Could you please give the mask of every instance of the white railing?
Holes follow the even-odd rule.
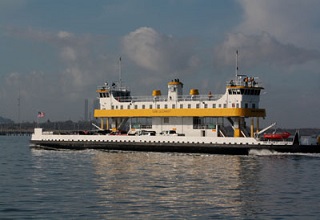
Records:
[[[168,101],[168,97],[166,96],[153,96],[155,97],[149,96],[131,96],[129,97],[120,97],[119,101],[124,102],[164,102]],[[196,95],[190,96],[192,95],[186,95],[178,96],[177,102],[178,101],[214,101],[219,99],[224,95],[222,94],[219,94],[215,95]],[[116,98],[117,100],[117,97],[113,97]]]

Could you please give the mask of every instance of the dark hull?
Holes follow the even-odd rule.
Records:
[[[320,145],[233,145],[225,144],[221,145],[213,144],[189,144],[181,143],[183,144],[175,143],[176,144],[168,143],[149,143],[139,142],[135,143],[131,142],[130,143],[124,142],[101,142],[83,141],[79,142],[69,141],[31,141],[33,148],[38,148],[51,150],[68,149],[74,150],[97,149],[109,150],[132,151],[160,152],[192,153],[211,154],[241,155],[248,155],[250,150],[266,150],[279,152],[284,153],[320,153]]]

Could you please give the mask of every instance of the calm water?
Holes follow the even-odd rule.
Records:
[[[92,150],[78,151],[54,151],[34,150],[29,148],[29,137],[11,137],[1,136],[0,141],[0,219],[183,219],[315,219],[320,218],[320,155],[297,155],[273,154],[245,156],[196,155],[157,153],[119,152],[109,152]]]

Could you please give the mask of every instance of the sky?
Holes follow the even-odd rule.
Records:
[[[203,94],[213,93],[220,94],[225,92],[226,83],[235,76],[235,52],[239,49],[239,73],[257,77],[263,82],[264,91],[261,95],[260,107],[266,109],[267,117],[260,123],[267,125],[276,122],[279,128],[320,128],[320,12],[320,0],[219,0],[215,1],[201,0],[163,0],[159,1],[139,0],[79,0],[75,1],[59,0],[0,0],[0,116],[12,119],[16,122],[35,121],[38,111],[43,111],[46,115],[44,120],[57,121],[68,120],[79,121],[84,119],[84,103],[87,98],[91,104],[97,97],[96,88],[106,82],[116,82],[119,78],[119,58],[121,57],[121,77],[124,84],[130,88],[132,95],[151,95],[153,89],[160,89],[163,95],[167,93],[167,83],[173,79],[179,78],[184,84],[184,93],[188,94],[189,89],[196,88]]]

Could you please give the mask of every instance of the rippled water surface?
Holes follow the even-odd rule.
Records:
[[[92,150],[78,151],[56,151],[34,150],[29,148],[29,137],[11,137],[1,136],[0,141],[0,219],[220,219],[317,219],[320,215],[320,155],[291,155],[260,152],[256,155],[244,156],[200,155],[163,153],[113,152]]]

